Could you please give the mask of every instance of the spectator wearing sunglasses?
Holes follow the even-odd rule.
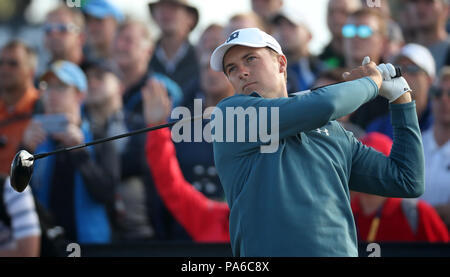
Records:
[[[380,5],[378,9],[385,20],[387,24],[387,42],[383,54],[382,59],[387,61],[392,57],[398,54],[403,46],[405,45],[405,41],[402,29],[397,21],[392,18],[391,6],[388,0],[379,0]],[[361,0],[364,5],[368,6],[371,1]]]
[[[419,121],[419,125],[422,132],[426,131],[432,124],[433,119],[431,109],[431,104],[429,101],[429,92],[435,77],[435,62],[429,50],[421,45],[412,43],[402,47],[400,54],[393,58],[393,63],[401,67],[403,75],[409,84],[413,92],[412,96],[416,103],[416,110]],[[389,115],[384,115],[371,122],[367,128],[366,132],[379,132],[388,136],[393,140],[393,131]]]
[[[436,71],[438,72],[445,63],[446,58],[450,59],[450,39],[446,30],[446,25],[449,13],[449,0],[404,0],[404,7],[405,19],[402,23],[406,29],[410,32],[412,41],[428,48],[432,54],[436,62]]]
[[[346,23],[342,28],[342,35],[344,38],[344,51],[346,67],[353,68],[360,65],[359,61],[363,60],[365,56],[369,56],[376,64],[383,63],[382,58],[384,52],[387,44],[387,21],[377,9],[369,8],[363,8],[350,15]],[[350,120],[354,123],[365,129],[370,122],[379,116],[387,114],[388,110],[387,100],[381,97],[377,97],[372,101],[365,104],[352,114]]]
[[[33,78],[36,67],[37,61],[35,53],[26,45],[17,41],[11,41],[4,46],[0,51],[0,174],[9,174],[10,164],[18,148],[24,132],[30,121],[32,112],[39,106],[38,103],[39,94],[33,83]]]
[[[83,45],[85,40],[84,31],[85,21],[83,15],[77,9],[69,8],[65,5],[61,5],[48,13],[44,24],[45,40],[45,47],[50,52],[51,58],[51,62],[58,60],[66,60],[78,65],[83,64]]]
[[[80,149],[59,154],[35,162],[33,177],[30,184],[37,199],[51,215],[57,225],[63,227],[67,240],[83,243],[109,243],[111,238],[111,231],[107,210],[114,202],[114,188],[117,181],[117,172],[113,166],[107,166],[112,164],[114,151],[104,150],[95,147]],[[41,78],[42,101],[47,118],[57,119],[65,124],[54,124],[34,118],[25,130],[21,147],[31,153],[41,153],[93,141],[93,135],[89,122],[81,118],[81,105],[84,101],[87,91],[87,81],[84,72],[76,65],[68,61],[56,61],[50,65],[48,70]]]
[[[332,37],[330,42],[324,49],[319,58],[326,64],[328,68],[332,69],[345,66],[344,52],[343,48],[343,44],[342,27],[345,25],[349,15],[361,8],[361,0],[329,0],[327,8],[327,25]]]
[[[436,87],[430,90],[431,94],[431,101],[434,120],[433,126],[427,131],[423,133],[423,141],[425,160],[425,182],[426,188],[425,192],[421,198],[433,205],[450,231],[450,67],[446,66],[441,69]]]
[[[366,56],[370,56],[371,60],[378,64],[380,61],[386,41],[387,35],[387,24],[384,17],[382,15],[378,10],[368,8],[364,8],[350,15],[346,23],[341,29],[342,35],[344,38],[344,52],[347,67],[354,67],[359,65],[361,60]]]

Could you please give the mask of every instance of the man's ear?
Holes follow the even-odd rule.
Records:
[[[279,71],[279,73],[283,73],[287,71],[287,60],[285,56],[280,54],[278,57],[278,61],[280,66]]]
[[[427,74],[427,79],[429,87],[431,88],[435,81],[436,80]]]
[[[153,57],[154,51],[154,46],[152,45],[143,45],[141,49],[142,51],[142,57],[146,59],[151,59],[152,55]],[[142,43],[144,43],[143,41]]]
[[[307,42],[310,43],[313,38],[313,37],[312,33],[308,30],[307,31]]]
[[[87,40],[87,35],[85,31],[83,31],[79,33],[79,41],[83,47],[84,44],[85,46],[85,44]]]
[[[82,92],[77,89],[77,100],[80,105],[83,103],[86,97],[87,92]]]

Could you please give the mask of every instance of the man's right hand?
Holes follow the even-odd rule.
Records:
[[[45,141],[47,134],[39,122],[35,121],[32,121],[27,128],[24,133],[24,135],[22,143],[23,145],[26,149],[34,152],[34,151],[38,145]]]
[[[410,97],[404,97],[400,99],[404,94],[411,91],[409,85],[404,77],[400,76],[401,77],[396,77],[396,72],[395,68],[392,64],[388,63],[389,64],[382,64],[378,65],[378,69],[381,73],[383,77],[383,83],[380,90],[379,94],[385,98],[391,103],[405,103],[411,101]],[[396,100],[400,100],[396,102]]]
[[[354,69],[349,72],[344,72],[343,77],[345,81],[349,81],[359,79],[365,77],[370,77],[377,85],[380,90],[383,80],[383,78],[375,63],[370,61],[370,57],[365,57],[362,63],[362,66],[358,67]]]

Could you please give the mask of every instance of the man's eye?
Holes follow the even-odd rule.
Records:
[[[252,61],[256,59],[256,57],[252,56],[248,57],[247,60],[248,62]]]
[[[235,69],[235,67],[233,66],[231,67],[229,67],[228,70],[228,75],[234,71]]]

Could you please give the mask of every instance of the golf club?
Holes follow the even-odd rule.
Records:
[[[94,145],[131,136],[164,128],[170,127],[178,123],[204,118],[202,114],[194,117],[182,119],[164,124],[156,126],[144,128],[118,135],[96,140],[86,143],[70,147],[63,148],[53,151],[45,153],[35,154],[33,155],[25,150],[20,150],[15,156],[12,162],[10,172],[10,183],[14,190],[22,193],[28,185],[32,175],[34,162],[36,160],[44,158],[51,155],[83,148]]]
[[[27,187],[32,176],[34,161],[51,155],[83,148],[94,145],[131,136],[164,128],[170,127],[183,121],[191,121],[203,118],[203,114],[189,118],[182,119],[161,125],[157,126],[144,128],[126,133],[106,138],[95,140],[94,141],[66,148],[62,148],[57,150],[45,153],[35,154],[33,155],[24,150],[19,151],[15,156],[12,162],[10,172],[10,182],[13,189],[19,192],[23,192]],[[402,76],[400,68],[396,66],[396,74],[395,78]],[[303,94],[311,91],[310,89],[305,91],[298,92],[294,94]],[[331,85],[324,85],[326,86],[317,87],[311,90],[319,89]],[[346,81],[330,84],[333,85]]]

